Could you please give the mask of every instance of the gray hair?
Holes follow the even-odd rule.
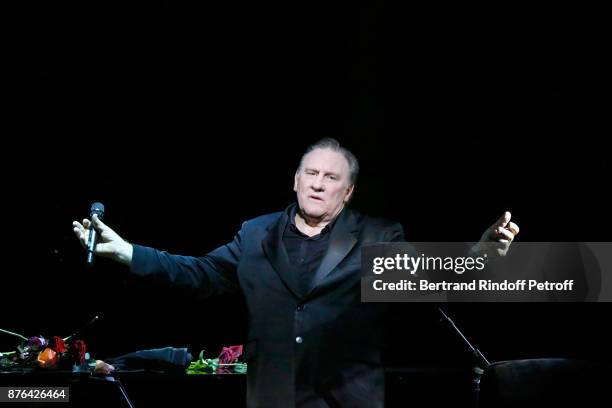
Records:
[[[344,147],[335,139],[327,137],[320,140],[308,147],[303,155],[302,155],[298,169],[298,172],[302,167],[304,157],[311,152],[317,149],[328,149],[342,154],[347,161],[349,166],[349,181],[351,185],[355,185],[356,183],[359,171],[359,164],[355,155],[350,151]]]

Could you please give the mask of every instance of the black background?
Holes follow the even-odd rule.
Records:
[[[232,5],[190,9],[176,2],[173,7],[78,10],[57,4],[52,8],[15,9],[5,12],[4,98],[8,105],[4,146],[2,201],[3,263],[1,277],[0,327],[30,335],[65,336],[99,313],[103,318],[84,335],[94,355],[99,358],[140,349],[172,345],[216,355],[222,345],[241,344],[247,330],[241,298],[197,302],[165,288],[148,288],[128,280],[122,267],[102,259],[94,272],[84,270],[84,252],[72,234],[71,221],[87,216],[92,200],[106,203],[106,222],[130,241],[178,253],[200,255],[230,240],[246,219],[285,208],[293,200],[292,177],[302,152],[308,145],[325,136],[335,137],[359,157],[362,171],[352,206],[365,213],[401,221],[409,241],[473,241],[508,208],[521,228],[520,241],[609,241],[608,165],[610,46],[609,10],[601,6],[568,1],[540,7],[512,2],[494,8],[421,6],[402,9],[379,5],[238,8]],[[608,357],[609,304],[456,304],[446,306],[456,322],[491,360],[547,356]],[[388,342],[390,365],[464,365],[465,355],[457,338],[440,326],[433,305],[409,305]],[[16,339],[2,335],[0,349],[12,350]]]

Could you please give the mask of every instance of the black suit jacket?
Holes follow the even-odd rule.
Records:
[[[199,289],[205,296],[241,291],[245,296],[249,317],[249,333],[244,352],[248,364],[247,385],[248,407],[325,407],[329,406],[378,407],[384,404],[384,375],[381,363],[381,345],[386,304],[360,303],[361,246],[368,243],[404,240],[401,224],[364,216],[346,207],[341,213],[331,233],[329,248],[316,272],[310,291],[302,296],[299,289],[297,273],[293,270],[282,242],[282,235],[289,218],[286,211],[265,215],[245,222],[233,241],[199,258],[174,255],[134,244],[132,274],[160,277],[174,284]]]

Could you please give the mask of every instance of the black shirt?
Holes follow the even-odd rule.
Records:
[[[287,252],[289,260],[294,269],[298,275],[301,293],[304,295],[310,290],[313,277],[328,249],[331,233],[335,220],[326,225],[319,234],[310,237],[302,233],[295,224],[295,215],[299,206],[295,205],[289,209],[289,219],[283,235],[283,243]]]

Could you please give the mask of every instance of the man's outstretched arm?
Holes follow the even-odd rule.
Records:
[[[232,242],[222,246],[202,257],[196,257],[176,255],[143,246],[130,244],[112,229],[102,222],[94,215],[93,220],[84,219],[83,223],[73,222],[73,231],[81,243],[85,247],[87,243],[90,228],[95,228],[99,233],[99,240],[95,249],[96,255],[108,258],[130,267],[130,271],[133,275],[163,280],[172,285],[197,290],[207,296],[238,291],[238,284],[236,276],[236,271],[242,250],[242,230],[237,234]]]

